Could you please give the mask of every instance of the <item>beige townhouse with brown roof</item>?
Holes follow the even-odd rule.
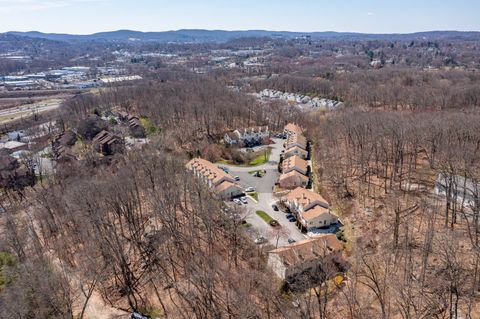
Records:
[[[327,227],[338,222],[338,217],[330,211],[329,203],[319,194],[309,190],[299,187],[298,187],[285,196],[284,200],[292,213],[296,214],[298,221],[305,230],[307,231],[318,228]]]
[[[233,176],[225,172],[214,164],[206,160],[199,158],[194,158],[186,164],[186,168],[193,172],[195,176],[202,181],[220,197],[224,199],[231,199],[231,198],[242,194],[243,192],[242,188],[237,185]]]

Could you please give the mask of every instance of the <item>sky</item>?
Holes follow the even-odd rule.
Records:
[[[98,0],[0,0],[0,32],[13,31],[37,31],[53,33],[88,34],[97,32],[124,29],[143,31],[160,31],[184,29],[237,30],[259,29],[277,31],[297,31],[301,32],[324,31],[375,33],[408,33],[422,31],[443,30],[480,31],[480,0],[284,0]]]

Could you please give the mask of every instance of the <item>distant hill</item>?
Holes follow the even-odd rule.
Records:
[[[121,30],[109,32],[104,32],[87,35],[79,35],[48,33],[43,33],[35,31],[25,32],[9,32],[6,34],[59,41],[115,41],[119,42],[132,41],[182,42],[180,43],[193,42],[199,43],[204,42],[224,42],[235,39],[247,37],[261,37],[294,38],[304,36],[309,36],[313,39],[332,39],[355,40],[420,40],[463,39],[480,40],[480,32],[473,31],[469,32],[457,31],[440,31],[422,32],[407,34],[371,34],[340,32],[297,32],[256,30],[236,31],[212,30],[189,29],[184,30],[157,32],[144,32],[128,30]]]

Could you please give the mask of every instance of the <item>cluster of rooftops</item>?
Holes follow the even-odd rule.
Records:
[[[224,137],[225,142],[230,145],[243,143],[256,142],[260,143],[264,138],[268,138],[270,134],[268,126],[258,126],[256,127],[242,128],[226,133]]]
[[[307,230],[318,227],[327,226],[338,221],[338,217],[331,212],[329,202],[319,194],[305,188],[306,183],[309,179],[307,175],[309,170],[307,145],[308,141],[303,134],[302,129],[297,125],[291,123],[285,126],[284,133],[286,137],[284,157],[281,167],[282,173],[280,181],[291,176],[300,177],[300,184],[290,188],[289,193],[282,197],[282,201],[289,207],[290,211],[298,216],[298,220],[302,227]],[[273,250],[269,252],[269,264],[273,271],[282,279],[286,279],[298,271],[303,271],[312,265],[310,264],[328,255],[341,254],[342,246],[334,234],[324,234]],[[234,178],[216,165],[204,159],[195,158],[186,163],[186,168],[191,171],[211,189],[222,198],[233,198],[244,191],[237,185]],[[252,128],[234,131],[237,136],[242,136],[246,134],[255,134],[259,132],[268,132],[268,128]]]
[[[237,185],[234,178],[232,176],[216,166],[216,165],[204,159],[200,158],[194,158],[185,165],[188,170],[192,171],[216,193],[223,198],[233,197],[243,192],[240,186]]]
[[[309,180],[308,173],[308,163],[306,159],[308,158],[308,142],[302,132],[302,129],[297,125],[289,122],[284,129],[284,134],[287,138],[285,144],[284,142],[285,149],[283,153],[283,161],[281,167],[282,174],[279,179],[279,186],[283,189],[292,189],[300,186],[303,187],[307,186]]]

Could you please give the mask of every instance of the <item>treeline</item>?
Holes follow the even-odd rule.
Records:
[[[159,142],[140,154],[132,154],[117,164],[101,170],[90,168],[80,164],[73,164],[58,172],[51,181],[29,194],[28,204],[10,196],[5,217],[7,222],[0,246],[0,250],[8,252],[5,262],[0,264],[5,281],[0,282],[0,316],[24,318],[89,318],[88,302],[94,299],[114,308],[173,318],[310,318],[324,301],[301,291],[288,296],[280,293],[280,284],[266,267],[263,248],[255,247],[245,236],[241,223],[224,212],[221,202],[215,199],[184,169],[183,162],[178,156],[168,155]],[[300,308],[292,307],[291,300],[296,300]],[[239,209],[238,214],[246,214]],[[25,210],[27,204],[31,209]]]
[[[457,318],[460,314],[468,318],[475,318],[478,304],[478,292],[480,288],[479,266],[480,203],[478,189],[472,189],[474,201],[468,204],[457,202],[453,186],[460,188],[466,185],[445,185],[453,191],[443,199],[432,193],[438,174],[444,174],[453,184],[457,175],[475,185],[480,185],[479,165],[480,125],[480,113],[473,111],[468,113],[452,112],[432,112],[409,114],[386,111],[349,111],[335,113],[325,118],[312,118],[308,131],[314,143],[314,157],[318,184],[331,198],[347,219],[355,222],[352,255],[354,262],[350,275],[354,283],[345,292],[350,299],[341,299],[347,309],[360,311],[352,318],[367,318],[373,313],[382,314],[378,318],[400,317],[404,318],[433,317]]]
[[[329,98],[339,99],[354,107],[368,107],[395,110],[422,111],[431,110],[462,109],[480,106],[480,74],[472,70],[428,71],[423,71],[408,69],[383,69],[381,70],[364,70],[338,74],[325,72],[320,76],[315,78],[302,76],[288,75],[273,77],[253,83],[252,88],[258,92],[266,88],[275,89],[288,92],[298,92],[318,95]]]
[[[262,125],[269,125],[271,130],[282,128],[286,120],[292,115],[279,106],[264,106],[258,103],[252,98],[229,89],[223,83],[219,83],[205,77],[200,77],[187,73],[172,74],[168,73],[147,81],[141,85],[118,87],[102,91],[100,95],[82,95],[68,102],[65,106],[65,120],[71,122],[76,118],[82,118],[96,110],[100,112],[107,112],[115,108],[142,116],[146,116],[159,128],[167,143],[167,147],[173,150],[188,152],[193,156],[198,155],[202,149],[222,139],[226,131],[232,129]]]

